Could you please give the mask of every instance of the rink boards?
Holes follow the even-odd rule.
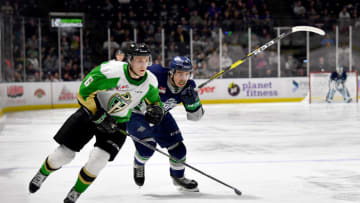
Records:
[[[203,103],[245,103],[268,102],[299,102],[308,94],[308,77],[297,77],[295,78],[270,78],[248,79],[218,79],[213,81],[198,91]],[[63,82],[47,83],[43,82],[29,83],[4,83],[0,84],[0,115],[6,112],[41,109],[60,108],[77,107],[76,95],[80,85],[80,81],[74,82]],[[200,84],[206,80],[196,80],[196,84]]]

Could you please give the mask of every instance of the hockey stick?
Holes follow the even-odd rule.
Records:
[[[312,32],[321,35],[325,35],[325,31],[321,29],[315,27],[309,26],[296,26],[291,28],[291,30],[281,34],[277,37],[268,42],[259,48],[256,49],[251,52],[242,58],[231,65],[227,67],[221,71],[215,74],[206,81],[199,85],[198,85],[197,89],[199,89],[203,87],[215,79],[227,72],[237,67],[251,57],[258,54],[287,36],[291,34],[296,32],[303,31]]]
[[[233,189],[236,194],[240,196],[242,194],[241,191],[234,187],[212,176],[194,167],[187,163],[172,156],[153,146],[145,142],[144,142],[136,137],[120,129],[119,129],[121,133],[130,137],[135,141],[147,147],[152,150],[159,152],[161,154],[166,156],[171,159],[183,164],[189,168],[190,168],[199,173],[221,184],[229,188]]]
[[[185,162],[174,157],[153,146],[146,143],[134,136],[121,129],[118,129],[122,134],[130,137],[135,141],[147,147],[152,150],[159,152],[159,153],[168,157],[171,159],[183,164],[188,167],[205,176],[221,184],[234,190],[235,193],[240,196],[242,194],[241,191],[234,187],[212,176],[190,165]],[[109,114],[113,112],[120,104],[122,102],[117,102],[108,112]]]

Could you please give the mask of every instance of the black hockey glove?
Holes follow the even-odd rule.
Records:
[[[161,106],[152,104],[151,104],[147,106],[145,116],[145,120],[150,124],[159,125],[162,120],[164,116],[164,110]]]
[[[117,121],[104,110],[101,108],[99,108],[96,112],[92,119],[92,122],[95,123],[96,127],[100,132],[112,134],[118,131]]]
[[[199,101],[199,97],[198,94],[192,86],[189,86],[182,91],[180,96],[183,103],[187,105],[190,105],[195,103]]]

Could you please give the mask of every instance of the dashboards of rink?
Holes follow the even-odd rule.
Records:
[[[218,79],[213,81],[199,90],[199,94],[204,104],[235,103],[255,103],[278,102],[299,102],[303,100],[308,93],[309,83],[307,77],[295,77],[293,78],[268,78]],[[4,83],[0,84],[0,115],[7,112],[44,109],[63,108],[69,108],[78,107],[76,97],[80,84],[79,80],[76,82],[65,82],[47,83],[43,82],[31,83]],[[195,80],[197,84],[201,84],[204,80]],[[326,87],[324,91],[328,89]]]

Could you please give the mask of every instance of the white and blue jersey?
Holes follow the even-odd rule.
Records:
[[[169,111],[182,102],[180,94],[183,90],[189,86],[195,88],[196,84],[193,80],[189,79],[184,87],[180,89],[172,86],[169,80],[169,69],[163,67],[160,65],[156,64],[149,67],[148,70],[153,73],[156,77],[158,81],[158,86],[160,98],[163,104],[166,113],[163,119],[159,125],[155,126],[151,126],[145,121],[143,113],[145,109],[144,104],[140,107],[133,113],[129,122],[127,126],[128,132],[134,136],[140,139],[144,139],[150,137],[154,138],[158,144],[162,147],[168,147],[179,142],[183,140],[181,133],[175,120]],[[199,103],[200,105],[195,109],[193,109],[184,105],[189,120],[198,120],[203,116],[203,111],[200,101]]]
[[[165,111],[168,112],[175,107],[180,103],[182,102],[180,97],[181,91],[176,90],[174,91],[178,91],[178,93],[173,93],[170,89],[175,87],[169,87],[168,82],[169,84],[168,77],[169,73],[169,69],[165,68],[158,64],[157,64],[148,68],[156,77],[158,80],[158,87],[161,100],[164,106]],[[194,89],[196,87],[195,82],[192,80],[188,80],[187,83],[183,89],[191,85]]]

